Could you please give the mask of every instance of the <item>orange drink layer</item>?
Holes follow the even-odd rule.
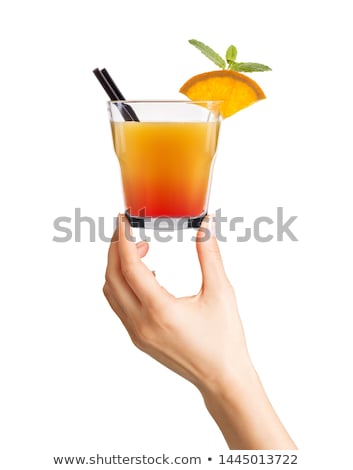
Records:
[[[207,203],[212,165],[216,151],[220,125],[219,121],[209,122],[129,122],[111,122],[114,147],[120,163],[125,202],[128,214],[138,217],[160,217],[164,216],[173,217],[196,217],[207,211]]]

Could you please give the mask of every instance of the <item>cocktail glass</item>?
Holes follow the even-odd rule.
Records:
[[[213,166],[216,152],[221,120],[220,111],[220,101],[109,101],[108,108],[115,151],[120,164],[126,215],[132,227],[155,228],[158,220],[158,227],[171,230],[199,226],[207,212]],[[134,113],[134,120],[126,120],[126,114]]]

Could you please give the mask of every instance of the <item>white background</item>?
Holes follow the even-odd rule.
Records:
[[[123,207],[118,165],[112,146],[104,94],[91,69],[106,66],[128,98],[183,98],[177,91],[190,76],[215,67],[186,41],[191,38],[202,40],[223,54],[230,43],[237,45],[239,61],[258,61],[272,66],[273,72],[254,76],[269,98],[223,122],[210,202],[210,211],[220,208],[227,217],[243,216],[249,224],[259,215],[274,217],[278,206],[284,206],[285,217],[299,216],[292,228],[299,241],[237,243],[235,233],[227,233],[228,242],[220,244],[228,274],[234,284],[251,355],[274,407],[306,459],[320,458],[327,463],[312,464],[307,468],[350,468],[348,449],[352,447],[352,250],[352,144],[351,140],[352,78],[352,32],[349,1],[174,1],[15,1],[2,3],[0,14],[1,66],[0,108],[1,130],[1,322],[0,337],[1,359],[1,469],[52,469],[52,456],[71,455],[166,453],[185,455],[228,452],[220,432],[208,415],[197,389],[134,348],[123,328],[103,297],[102,291],[108,242],[88,242],[88,227],[82,224],[82,242],[54,243],[53,220],[60,216],[73,217],[75,206],[91,218],[105,217],[107,237],[112,233],[112,219]],[[163,285],[177,295],[198,292],[200,276],[193,244],[188,239],[183,243],[153,243],[146,261]]]

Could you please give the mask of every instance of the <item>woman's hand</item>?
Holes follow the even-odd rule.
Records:
[[[148,245],[145,241],[135,245],[131,240],[129,223],[124,216],[119,216],[117,231],[113,238],[109,251],[104,292],[111,306],[123,323],[136,346],[193,383],[201,390],[215,387],[228,380],[249,365],[249,360],[242,326],[238,313],[234,291],[226,276],[217,242],[205,220],[197,235],[196,247],[201,267],[203,280],[200,292],[192,297],[176,298],[160,286],[153,273],[140,260],[148,251]]]
[[[132,242],[129,223],[124,216],[119,216],[118,227],[113,237],[109,251],[104,292],[112,308],[120,318],[135,345],[140,349],[197,386],[204,398],[207,408],[217,423],[231,449],[296,449],[295,445],[280,422],[267,397],[249,357],[233,289],[226,276],[217,242],[206,219],[197,234],[196,246],[202,273],[202,285],[199,293],[190,297],[176,298],[159,285],[154,275],[140,259],[148,252],[148,244],[142,241],[136,245]]]

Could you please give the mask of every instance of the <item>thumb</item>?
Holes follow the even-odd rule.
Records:
[[[197,252],[201,268],[203,281],[203,290],[219,290],[219,287],[225,282],[229,283],[225,272],[217,240],[215,236],[214,221],[214,216],[211,215],[204,218],[200,228],[197,233],[196,242]]]

